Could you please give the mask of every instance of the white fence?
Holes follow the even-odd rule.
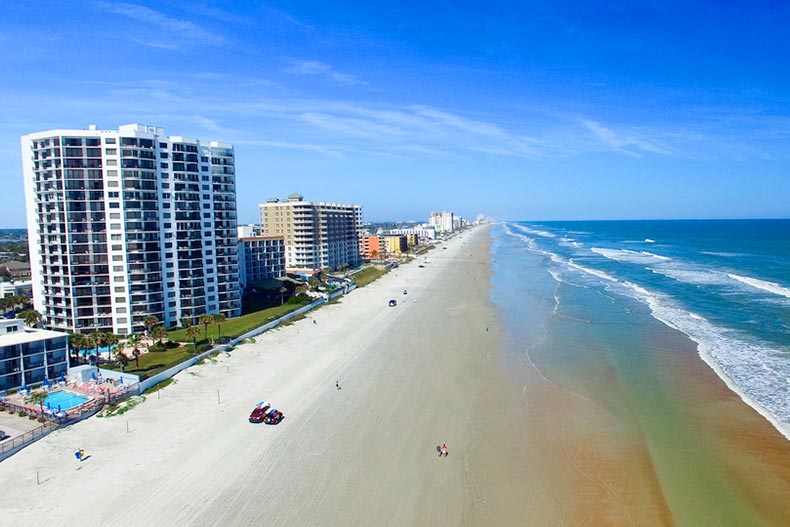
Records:
[[[303,314],[325,303],[350,292],[356,289],[356,284],[352,283],[344,287],[295,310],[286,314],[279,318],[256,328],[242,335],[231,340],[229,345],[219,345],[153,376],[140,382],[140,393],[144,392],[159,383],[172,377],[181,371],[193,365],[209,355],[222,351],[231,351],[234,346],[245,340],[256,336],[278,326],[283,323]]]

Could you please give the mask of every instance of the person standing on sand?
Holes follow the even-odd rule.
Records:
[[[448,455],[448,450],[446,444],[442,444],[439,454],[439,457],[442,457],[444,455],[446,458]]]
[[[341,388],[339,384],[339,381],[340,380],[336,381],[336,389],[338,390],[342,389]]]

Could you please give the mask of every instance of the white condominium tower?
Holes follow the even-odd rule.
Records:
[[[292,193],[284,203],[274,198],[259,206],[262,233],[265,237],[279,236],[285,238],[286,260],[286,271],[309,274],[324,268],[338,269],[343,266],[356,267],[362,262],[359,247],[359,230],[361,222],[361,206],[330,203],[304,201],[302,195]]]
[[[99,130],[93,125],[87,130],[51,130],[22,136],[22,153],[34,304],[49,328],[86,333],[101,331],[128,334],[144,330],[143,319],[152,314],[167,326],[176,325],[182,317],[195,319],[204,313],[222,313],[229,317],[241,315],[236,236],[236,201],[233,146],[225,143],[200,141],[186,137],[166,136],[162,128],[131,123],[116,130]]]

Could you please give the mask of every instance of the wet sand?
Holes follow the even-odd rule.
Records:
[[[644,315],[645,326],[600,329],[600,321],[628,320],[611,311],[598,319],[581,319],[578,312],[552,312],[541,305],[551,293],[523,299],[537,311],[547,311],[546,319],[525,319],[520,338],[504,337],[502,359],[511,381],[485,393],[485,407],[496,408],[487,426],[480,429],[470,459],[478,498],[471,516],[473,525],[519,525],[525,522],[532,526],[579,525],[611,526],[618,525],[660,526],[667,525],[787,525],[790,513],[790,444],[769,422],[740,400],[698,356],[694,342]],[[598,301],[590,290],[578,292],[577,305],[591,306]],[[604,299],[596,310],[617,309],[610,300]],[[528,272],[540,272],[538,264]]]

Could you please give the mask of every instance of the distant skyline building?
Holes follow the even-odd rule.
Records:
[[[344,265],[355,267],[361,263],[359,240],[359,233],[361,222],[361,206],[319,202],[304,201],[302,194],[294,193],[285,201],[273,198],[259,206],[262,235],[269,237],[280,236],[284,238],[286,250],[286,268],[288,272],[311,274],[320,269],[327,268],[336,269]]]
[[[429,225],[434,226],[439,231],[446,233],[454,232],[454,214],[451,212],[444,211],[442,212],[431,212],[429,218]]]
[[[154,315],[166,326],[175,326],[183,316],[195,320],[203,313],[222,313],[231,318],[241,314],[237,251],[235,165],[234,150],[232,144],[166,135],[162,128],[131,123],[116,130],[100,130],[92,125],[87,130],[63,129],[32,133],[21,138],[34,304],[49,328],[85,333],[100,331],[127,334],[142,331],[144,318]]]

